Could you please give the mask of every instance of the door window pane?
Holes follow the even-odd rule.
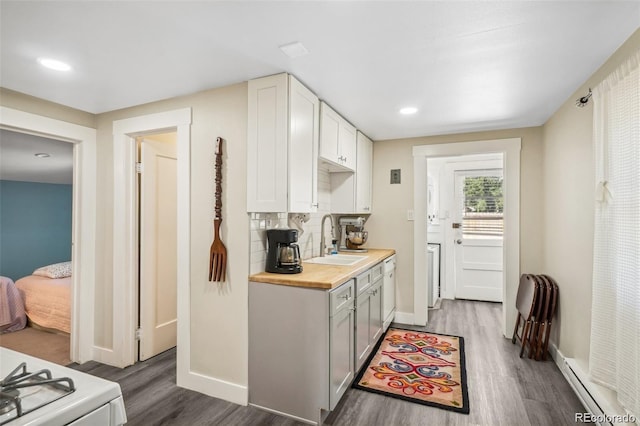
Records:
[[[462,220],[463,235],[481,235],[502,237],[503,231],[503,213],[504,209],[503,186],[503,180],[502,176],[494,176],[483,175],[479,176],[464,176],[463,197],[464,202]]]

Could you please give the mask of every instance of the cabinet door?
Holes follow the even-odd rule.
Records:
[[[320,143],[320,148],[319,153],[320,157],[330,162],[338,164],[339,162],[339,140],[341,117],[325,103],[321,102],[320,110],[321,118]]]
[[[307,213],[317,211],[317,183],[319,124],[319,100],[316,96],[293,77],[289,76],[290,83],[289,88],[289,175],[288,179],[289,189],[289,197],[288,212]]]
[[[341,121],[339,131],[339,160],[341,165],[347,170],[356,171],[356,153],[357,149],[356,134],[356,128],[349,123],[343,118],[341,116]]]
[[[363,364],[370,352],[371,348],[371,342],[370,338],[371,330],[372,302],[371,297],[371,288],[369,288],[357,296],[356,303],[356,336],[355,334],[356,371],[358,371]]]
[[[357,132],[357,156],[356,179],[356,213],[371,213],[372,189],[372,165],[373,143],[370,139],[360,132]]]
[[[370,344],[373,347],[382,334],[383,326],[383,315],[382,292],[382,285],[383,281],[381,276],[373,285],[371,289],[370,304],[371,313],[369,326]]]
[[[330,316],[330,361],[329,365],[330,373],[330,410],[333,410],[349,386],[354,377],[355,372],[354,365],[354,313],[352,305]]]
[[[287,145],[287,118],[288,114],[287,107],[288,82],[286,73],[248,81],[248,119],[247,138],[248,150],[247,161],[248,165],[247,180],[247,211],[252,212],[287,212],[287,166],[288,162]]]

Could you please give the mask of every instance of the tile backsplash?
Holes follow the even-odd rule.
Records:
[[[303,233],[299,237],[298,245],[303,259],[311,258],[320,255],[321,225],[321,220],[324,215],[331,212],[330,197],[331,188],[329,171],[324,170],[318,170],[318,201],[319,205],[317,213],[309,213],[310,220],[303,224]],[[277,228],[289,228],[288,221],[288,215],[284,213],[258,213],[252,215],[251,224],[251,233],[250,273],[252,274],[264,271],[265,267],[267,248],[266,229]],[[326,245],[331,246],[330,223],[325,224]]]

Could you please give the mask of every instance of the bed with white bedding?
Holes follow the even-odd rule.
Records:
[[[27,317],[32,324],[38,327],[70,333],[71,293],[71,265],[69,261],[37,269],[34,274],[19,279],[15,283],[23,299]]]

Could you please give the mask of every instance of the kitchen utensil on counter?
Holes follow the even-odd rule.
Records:
[[[296,244],[298,240],[298,231],[294,229],[271,229],[267,231],[268,250],[265,271],[275,273],[290,274],[302,272],[302,266],[299,246]]]
[[[348,242],[349,242],[353,245],[358,246],[363,244],[367,241],[368,237],[368,232],[366,231],[350,231],[352,232],[348,232],[347,236]]]
[[[222,220],[221,208],[222,206],[221,198],[222,192],[222,145],[223,139],[219,137],[216,139],[215,162],[216,171],[215,180],[215,206],[214,229],[214,239],[210,249],[209,281],[218,282],[225,282],[226,276],[227,250],[220,237],[220,227]]]
[[[361,247],[361,245],[365,244],[368,238],[368,232],[364,230],[364,225],[366,218],[361,216],[357,217],[349,216],[351,217],[339,217],[339,223],[341,232],[340,239],[340,251],[353,252],[367,252],[367,249]]]

